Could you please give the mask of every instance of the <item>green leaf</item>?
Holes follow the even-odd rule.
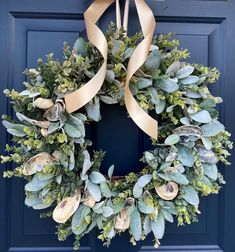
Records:
[[[212,120],[210,115],[208,111],[204,110],[202,110],[194,114],[191,114],[190,116],[194,121],[202,123],[208,123],[212,121],[210,120]]]
[[[106,181],[105,177],[99,172],[95,171],[93,171],[90,175],[89,177],[92,183],[97,184],[98,184],[102,183]]]
[[[30,197],[26,197],[25,200],[25,205],[29,207],[34,207],[32,206],[38,205],[42,203],[42,200],[40,199],[36,196],[28,196]]]
[[[178,149],[178,158],[177,158],[182,164],[186,166],[191,167],[194,165],[194,160],[195,160],[192,154],[191,153],[189,148],[183,146],[179,146]]]
[[[75,127],[72,125],[65,123],[64,127],[65,133],[69,136],[73,138],[78,138],[82,137],[82,135],[80,131]]]
[[[108,184],[104,182],[100,184],[100,188],[101,192],[102,193],[104,197],[109,198],[112,196],[112,193],[108,185],[106,185]]]
[[[166,101],[164,100],[160,100],[160,102],[159,103],[155,105],[155,110],[157,114],[161,114],[164,110],[166,106]]]
[[[194,67],[192,66],[186,66],[182,68],[177,71],[176,76],[178,79],[183,79],[187,77],[193,73],[194,69]]]
[[[151,71],[156,70],[158,68],[159,68],[161,61],[161,57],[160,52],[156,49],[152,51],[148,57],[145,64],[146,68]]]
[[[108,176],[111,180],[114,170],[114,165],[111,165],[108,170]]]
[[[153,81],[151,80],[153,79],[139,78],[136,80],[138,81],[132,84],[137,86],[139,90],[152,86]]]
[[[103,206],[105,203],[105,201],[101,201],[103,202],[96,203],[94,207],[92,209],[95,213],[100,214],[104,213],[103,212]]]
[[[182,195],[183,199],[185,199],[189,204],[197,206],[199,203],[199,199],[197,191],[190,185],[186,185],[181,187],[183,192]]]
[[[153,213],[154,209],[154,208],[149,206],[144,202],[141,200],[139,201],[138,202],[138,208],[140,211],[141,212],[145,214],[149,214]]]
[[[152,180],[152,175],[148,174],[141,176],[136,183],[133,188],[133,196],[136,198],[140,198],[143,192],[143,188]]]
[[[109,104],[114,104],[118,103],[118,100],[114,99],[113,97],[101,95],[100,98],[104,103]]]
[[[166,72],[166,74],[175,74],[180,68],[180,62],[173,62],[168,68]]]
[[[220,133],[225,129],[223,124],[222,124],[216,120],[215,120],[211,122],[207,124],[206,124],[201,127],[204,133],[203,135],[206,137],[210,137],[215,136]]]
[[[33,181],[28,182],[25,186],[25,190],[27,191],[34,192],[39,191],[41,190],[52,182],[52,179],[46,180],[40,180],[38,176],[39,175],[35,175],[32,180]]]
[[[180,138],[179,135],[175,134],[173,134],[169,136],[165,139],[165,144],[168,145],[174,145],[179,142]]]
[[[80,205],[73,216],[72,221],[72,225],[71,223],[73,233],[76,235],[79,235],[83,233],[86,229],[88,225],[88,223],[86,223],[85,218],[86,217],[89,215],[90,211],[91,211],[89,207],[84,205]]]
[[[166,92],[171,93],[172,93],[178,90],[179,89],[179,85],[177,84],[175,80],[169,78],[169,79],[164,80],[160,80],[159,83],[159,85],[156,85],[160,88]]]
[[[125,51],[123,56],[123,60],[125,60],[131,57],[132,54],[134,50],[134,48],[127,48]]]
[[[207,99],[205,100],[200,103],[200,107],[204,109],[206,109],[211,108],[216,106],[216,102],[212,99]]]
[[[144,231],[144,233],[146,236],[152,231],[151,226],[151,222],[149,216],[145,216],[143,227]]]
[[[106,74],[105,79],[107,82],[112,83],[114,81],[115,77],[115,73],[111,70],[106,70]]]
[[[85,129],[83,121],[81,119],[80,120],[78,116],[74,116],[70,114],[69,119],[66,123],[74,127],[75,129],[76,127],[76,130],[80,132],[81,136],[81,137],[85,137]]]
[[[146,151],[144,154],[144,158],[145,158],[147,163],[153,168],[156,169],[158,165],[158,163],[156,157],[150,152]]]
[[[213,180],[217,180],[218,176],[218,169],[216,165],[214,164],[203,164],[203,168],[204,172],[205,175]]]
[[[133,196],[136,198],[140,198],[143,193],[143,187],[142,187],[138,185],[140,184],[136,183],[133,188]]]
[[[97,203],[98,202],[101,200],[101,193],[100,189],[98,185],[94,184],[90,181],[88,179],[87,184],[87,189]]]
[[[204,146],[207,150],[211,150],[211,149],[213,145],[210,139],[205,137],[202,137],[201,139]]]
[[[33,209],[37,210],[41,210],[46,209],[52,205],[52,202],[48,203],[43,203],[36,205],[33,206]]]
[[[173,223],[174,221],[173,217],[171,213],[164,209],[161,209],[161,211],[164,217],[164,220],[165,218],[168,222]]]
[[[107,218],[111,216],[112,214],[113,216],[113,209],[107,206],[104,206],[103,209],[103,216]]]
[[[91,162],[90,155],[88,151],[87,150],[83,151],[84,159],[84,161],[82,171],[82,175],[84,176],[91,167],[93,164],[93,162]]]
[[[87,114],[88,118],[97,122],[101,119],[100,110],[100,105],[99,101],[97,102],[87,103],[85,107]]]
[[[77,50],[78,55],[80,54],[81,56],[86,57],[87,55],[87,48],[86,41],[82,38],[81,37],[79,38],[75,41],[74,48],[75,49]]]
[[[113,205],[113,210],[114,214],[116,214],[120,212],[124,207],[125,206],[125,202],[123,201],[119,201],[121,202],[118,202],[114,204]]]
[[[190,120],[186,117],[182,117],[180,120],[181,123],[185,125],[190,125]]]
[[[165,223],[164,218],[162,213],[160,212],[157,217],[156,221],[151,221],[151,227],[153,232],[156,239],[162,239],[164,235],[165,231]]]
[[[14,136],[23,137],[27,135],[24,131],[24,128],[27,126],[20,124],[14,124],[9,122],[5,120],[2,121],[3,126],[8,130],[6,131]]]
[[[149,184],[152,179],[152,175],[151,174],[147,174],[142,176],[138,179],[137,184],[138,182],[139,186],[144,187],[148,184]]]
[[[181,83],[184,85],[189,85],[197,83],[199,81],[199,77],[191,75],[192,76],[189,76],[181,80]]]
[[[135,208],[130,217],[130,230],[135,240],[138,241],[141,239],[142,233],[141,217],[139,211]]]
[[[148,89],[150,97],[152,103],[156,105],[159,104],[160,101],[158,97],[158,94],[155,88],[152,87],[148,88]]]
[[[189,184],[189,182],[187,178],[182,174],[177,172],[171,172],[173,173],[169,173],[167,174],[170,179],[175,182],[179,184],[185,185]]]

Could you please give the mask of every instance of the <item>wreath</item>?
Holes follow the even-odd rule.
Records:
[[[101,231],[98,237],[107,247],[117,234],[128,231],[130,235],[130,242],[135,245],[136,241],[143,240],[152,231],[155,238],[154,246],[158,247],[165,231],[165,222],[173,222],[175,217],[179,225],[189,224],[197,220],[199,200],[199,195],[205,196],[216,193],[225,182],[216,164],[220,161],[227,165],[228,149],[232,149],[232,144],[229,140],[230,134],[218,120],[216,105],[222,102],[221,97],[214,97],[208,89],[208,85],[217,81],[219,74],[218,69],[190,63],[183,61],[189,57],[189,50],[179,49],[179,41],[173,38],[174,33],[155,35],[147,60],[131,78],[130,89],[135,99],[144,111],[157,115],[159,123],[159,141],[152,139],[152,149],[144,152],[142,157],[143,169],[138,173],[131,173],[123,177],[113,176],[114,164],[109,168],[107,174],[102,174],[100,170],[105,152],[101,150],[92,150],[92,142],[86,138],[86,125],[101,120],[100,103],[124,105],[123,81],[126,77],[128,61],[139,42],[143,37],[142,32],[128,38],[122,28],[118,30],[112,23],[106,33],[108,44],[108,59],[105,80],[101,88],[94,98],[82,108],[69,114],[64,101],[66,95],[77,90],[95,76],[104,60],[101,54],[95,46],[81,38],[76,41],[72,51],[67,43],[63,44],[64,62],[53,59],[53,54],[48,54],[46,63],[38,59],[38,69],[25,69],[26,79],[24,91],[7,90],[3,91],[12,101],[12,105],[18,120],[13,120],[9,115],[3,115],[3,124],[13,137],[11,146],[6,144],[6,150],[9,154],[1,157],[2,163],[13,162],[17,164],[17,168],[3,172],[5,177],[21,177],[27,180],[25,187],[25,205],[37,210],[46,209],[40,216],[52,218],[58,223],[57,230],[58,240],[63,241],[73,233],[75,237],[74,249],[78,249],[80,239],[97,227]]]

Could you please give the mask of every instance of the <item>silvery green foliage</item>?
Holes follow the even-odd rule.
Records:
[[[217,70],[194,64],[194,65],[182,61],[189,56],[187,51],[177,49],[178,41],[169,39],[173,34],[160,35],[154,39],[147,61],[135,74],[131,80],[130,87],[135,99],[143,109],[156,115],[159,122],[159,140],[153,142],[153,148],[144,152],[141,161],[145,167],[137,174],[131,173],[124,177],[118,177],[118,167],[114,170],[114,165],[110,166],[106,174],[101,174],[102,160],[105,152],[92,150],[92,142],[86,138],[86,124],[101,121],[102,111],[102,103],[124,105],[124,86],[128,61],[140,39],[140,33],[126,40],[122,30],[117,32],[111,27],[106,34],[109,46],[108,65],[104,83],[97,96],[82,109],[68,115],[62,97],[82,86],[92,78],[98,70],[103,59],[94,47],[81,38],[76,41],[72,50],[65,43],[63,63],[53,59],[53,54],[48,55],[46,64],[39,60],[39,68],[25,70],[28,80],[25,84],[25,91],[19,92],[6,90],[5,94],[12,99],[17,121],[11,120],[8,115],[3,115],[3,125],[13,137],[13,147],[7,146],[8,156],[2,156],[2,162],[14,162],[19,165],[15,170],[5,172],[5,177],[17,176],[25,178],[27,182],[25,186],[26,195],[25,204],[37,210],[45,209],[49,211],[47,215],[66,197],[73,197],[79,188],[81,192],[81,201],[75,212],[66,223],[58,225],[58,238],[64,241],[71,232],[76,236],[75,248],[77,248],[79,239],[96,228],[102,230],[98,238],[108,245],[115,235],[128,229],[133,244],[153,232],[157,246],[164,234],[166,221],[171,222],[177,219],[179,226],[194,221],[199,210],[199,196],[218,192],[219,187],[224,181],[217,164],[220,160],[228,165],[226,158],[229,154],[227,149],[232,147],[228,132],[219,120],[216,105],[222,102],[221,98],[212,96],[207,85],[216,81],[219,75]],[[51,161],[40,166],[40,170],[29,176],[25,175],[25,165],[33,156],[46,151],[51,157]],[[55,106],[49,112],[35,107],[35,98],[51,98]],[[118,217],[127,225],[117,226]],[[169,200],[169,192],[176,192],[175,197]],[[36,162],[29,165],[35,166]],[[162,187],[168,186],[166,190]]]

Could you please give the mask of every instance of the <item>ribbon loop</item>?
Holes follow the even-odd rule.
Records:
[[[144,40],[137,46],[132,55],[130,59],[128,64],[126,81],[125,90],[125,104],[128,112],[130,116],[137,125],[147,134],[152,138],[157,140],[158,136],[158,122],[148,115],[139,105],[133,96],[130,89],[129,85],[131,78],[140,67],[144,64],[147,59],[154,33],[156,24],[155,23],[155,19],[152,11],[148,5],[146,4],[144,0],[135,0],[135,2],[144,37]]]
[[[66,109],[68,113],[72,113],[85,105],[94,98],[100,89],[103,83],[105,78],[107,65],[108,47],[107,41],[103,33],[98,27],[96,23],[105,11],[115,0],[95,0],[90,6],[84,14],[85,21],[88,40],[99,50],[105,60],[99,70],[91,80],[83,86],[74,92],[65,96],[64,99],[65,99]]]
[[[154,139],[157,139],[158,135],[158,122],[148,115],[139,105],[132,94],[129,86],[131,78],[135,73],[145,62],[148,56],[155,29],[155,19],[152,11],[149,6],[145,2],[145,0],[135,0],[135,4],[137,9],[138,15],[143,33],[144,39],[135,49],[128,63],[125,87],[125,97],[124,99],[127,110],[130,116],[137,125],[139,127],[147,134]],[[107,41],[103,33],[98,27],[96,23],[105,11],[115,0],[95,0],[84,14],[85,21],[88,39],[100,52],[104,59],[102,66],[92,79],[85,85],[74,92],[65,96],[65,102],[67,111],[71,113],[82,107],[94,98],[99,91],[104,81],[106,73],[108,53],[108,46]],[[123,26],[127,33],[130,0],[126,0],[123,25]],[[119,0],[116,0],[116,9],[117,29],[120,29],[121,25],[121,16]]]

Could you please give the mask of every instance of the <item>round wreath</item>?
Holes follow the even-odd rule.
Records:
[[[20,122],[12,120],[8,115],[3,115],[3,124],[12,136],[13,146],[6,145],[7,156],[2,156],[2,162],[14,162],[18,164],[17,168],[5,172],[5,177],[22,177],[28,181],[25,187],[26,196],[25,204],[34,209],[48,209],[41,217],[52,217],[58,224],[58,238],[61,242],[73,233],[75,237],[74,249],[79,248],[79,239],[97,227],[101,232],[98,238],[108,245],[115,235],[128,230],[133,244],[143,239],[152,231],[155,238],[155,247],[159,246],[159,240],[163,237],[166,221],[173,222],[175,215],[179,225],[197,220],[199,200],[199,194],[203,196],[218,192],[224,180],[217,167],[218,160],[227,164],[228,148],[232,148],[232,144],[229,140],[230,135],[218,120],[218,112],[215,107],[222,99],[211,94],[207,85],[215,82],[219,76],[218,70],[200,65],[181,62],[190,56],[187,50],[178,49],[179,41],[172,38],[174,33],[154,37],[151,51],[146,62],[131,79],[131,91],[139,105],[146,111],[152,111],[156,113],[160,122],[158,141],[152,141],[153,149],[143,152],[143,169],[138,173],[131,173],[124,177],[113,176],[114,165],[111,166],[106,175],[99,172],[105,152],[101,151],[91,151],[92,142],[86,138],[85,125],[93,121],[97,122],[101,120],[100,103],[124,105],[123,79],[125,79],[128,60],[142,36],[141,32],[131,37],[126,37],[123,30],[116,31],[115,26],[111,24],[106,34],[109,48],[108,55],[108,67],[104,84],[95,98],[82,109],[70,114],[66,112],[63,97],[67,94],[76,90],[93,77],[103,63],[103,58],[96,48],[81,38],[77,40],[72,51],[67,43],[64,44],[64,61],[53,60],[53,54],[48,55],[46,64],[39,58],[37,69],[26,69],[25,73],[28,79],[24,82],[25,90],[20,93],[14,90],[5,90],[6,96],[11,98],[16,116]]]

